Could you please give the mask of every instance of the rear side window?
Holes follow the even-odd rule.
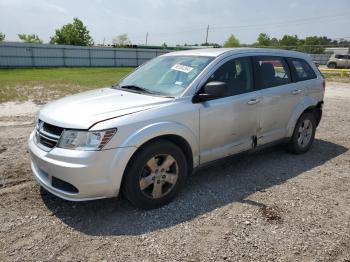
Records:
[[[295,81],[302,81],[311,79],[315,79],[317,77],[315,73],[311,67],[305,60],[299,59],[289,58],[288,61],[292,71],[293,75],[293,81],[295,77]]]
[[[266,88],[278,86],[290,83],[291,81],[290,73],[287,65],[284,59],[280,57],[255,57],[255,65],[258,87],[261,88]]]

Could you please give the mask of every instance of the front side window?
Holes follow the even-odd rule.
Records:
[[[145,92],[168,96],[175,96],[181,94],[199,74],[213,59],[212,57],[194,56],[162,56],[154,59],[142,66],[137,70],[132,73],[120,82],[118,84],[117,88],[134,88],[134,90],[145,91]]]
[[[278,86],[290,83],[291,82],[290,78],[290,74],[287,67],[286,63],[283,58],[277,57],[256,57],[255,62],[259,86],[261,88],[266,88]]]
[[[297,79],[296,80],[298,81],[302,81],[316,78],[316,74],[315,73],[310,66],[306,61],[299,59],[295,59],[291,58],[289,59],[290,63],[289,63],[294,71]]]
[[[249,57],[242,57],[244,58],[239,58],[231,60],[227,62],[220,67],[211,75],[206,83],[215,81],[224,82],[228,85],[228,90],[226,96],[236,95],[252,91],[253,89],[253,82],[251,61]]]

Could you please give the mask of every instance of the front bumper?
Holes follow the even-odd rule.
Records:
[[[70,201],[80,201],[104,198],[117,196],[118,195],[123,174],[126,166],[129,160],[137,148],[135,147],[129,147],[119,148],[97,151],[84,151],[63,149],[56,147],[47,152],[39,148],[34,141],[34,132],[31,133],[28,143],[31,157],[31,167],[35,178],[46,190],[57,196]]]

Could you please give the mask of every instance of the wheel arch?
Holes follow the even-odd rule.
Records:
[[[131,146],[138,147],[129,159],[124,170],[122,179],[121,184],[122,186],[125,175],[132,160],[135,156],[137,152],[146,146],[159,140],[165,140],[173,143],[178,146],[182,150],[185,155],[188,165],[189,173],[192,172],[193,168],[199,164],[199,145],[197,137],[191,129],[177,122],[160,122],[145,126],[133,133],[129,135],[127,139],[124,142],[123,146]]]
[[[186,139],[178,135],[172,134],[165,134],[163,135],[157,136],[145,142],[139,147],[137,149],[129,159],[127,164],[124,170],[120,185],[120,188],[122,188],[125,180],[126,174],[137,153],[144,148],[158,141],[166,141],[171,142],[178,146],[181,149],[185,156],[186,160],[188,164],[188,174],[191,174],[193,170],[194,166],[193,165],[193,153],[190,145]]]
[[[287,137],[291,137],[293,133],[295,125],[300,117],[304,112],[310,112],[314,114],[316,119],[316,120],[317,127],[321,119],[322,113],[322,109],[323,101],[318,101],[314,98],[310,97],[305,97],[299,104],[294,111],[288,123],[287,128]]]
[[[138,152],[145,147],[157,141],[161,141],[162,140],[171,142],[179,147],[185,155],[187,161],[189,166],[189,170],[193,170],[193,153],[190,145],[186,139],[181,136],[174,134],[165,134],[163,135],[157,136],[145,142],[135,151],[133,155],[128,162],[129,163],[131,162],[130,161],[136,154]]]
[[[338,63],[335,61],[330,61],[327,63],[327,67],[330,68],[332,68],[337,69],[338,67]],[[330,66],[333,65],[334,65],[334,67]]]
[[[176,122],[157,122],[143,127],[132,134],[131,133],[125,141],[124,140],[123,146],[134,146],[138,148],[157,139],[166,139],[176,144],[182,148],[184,152],[190,154],[190,158],[192,162],[191,167],[198,165],[199,161],[199,147],[198,138],[192,130],[188,127],[180,123]]]
[[[317,105],[307,107],[302,113],[301,115],[305,112],[309,112],[315,115],[316,121],[316,128],[319,124],[322,116],[322,111],[323,101],[321,101],[316,104]]]

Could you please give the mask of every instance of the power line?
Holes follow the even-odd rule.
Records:
[[[322,19],[329,19],[334,20],[330,22],[332,22],[336,21],[340,18],[342,18],[349,15],[350,11],[350,10],[344,12],[323,16],[319,16],[304,18],[295,19],[282,21],[259,24],[241,25],[218,25],[210,26],[211,31],[212,30],[235,29],[239,29],[243,30],[248,29],[256,29],[264,27],[269,26],[277,27],[287,25],[299,25]],[[170,35],[181,34],[191,32],[196,32],[201,31],[205,28],[201,27],[197,27],[197,28],[185,30],[174,32],[163,32],[152,34],[152,36],[165,36]],[[208,34],[209,30],[209,24],[206,29]],[[134,38],[138,38],[140,36],[134,36]],[[207,35],[206,37],[206,43],[207,41]]]
[[[267,24],[253,25],[238,27],[235,28],[233,27],[228,28],[230,27],[215,28],[211,30],[217,31],[222,30],[233,29],[236,31],[245,31],[250,30],[263,28],[261,29],[269,30],[266,28],[276,28],[280,27],[297,26],[313,23],[317,22],[319,21],[315,20],[313,21],[307,21],[309,22],[302,21],[298,21],[286,23],[275,23]],[[348,17],[341,17],[343,18],[337,17],[329,17],[327,21],[327,23],[330,23],[337,22],[342,19]]]
[[[259,27],[263,26],[276,25],[276,24],[281,25],[294,23],[301,22],[305,22],[309,21],[316,20],[331,18],[338,18],[341,16],[348,16],[350,12],[350,10],[348,10],[348,11],[340,13],[324,16],[320,16],[304,18],[295,19],[282,21],[283,22],[273,22],[261,24],[262,23],[257,24],[245,25],[238,25],[240,26],[235,25],[219,26],[215,26],[215,25],[211,27],[212,29],[225,28],[243,28],[259,26]]]
[[[198,27],[195,29],[191,29],[179,31],[171,32],[163,32],[152,34],[152,36],[164,36],[169,35],[180,34],[190,32],[196,32],[205,30],[205,28],[203,27],[198,28]],[[137,35],[129,35],[135,38],[140,38],[145,36]]]
[[[332,39],[338,39],[340,40],[343,39],[350,39],[350,37],[339,37],[335,38]]]

